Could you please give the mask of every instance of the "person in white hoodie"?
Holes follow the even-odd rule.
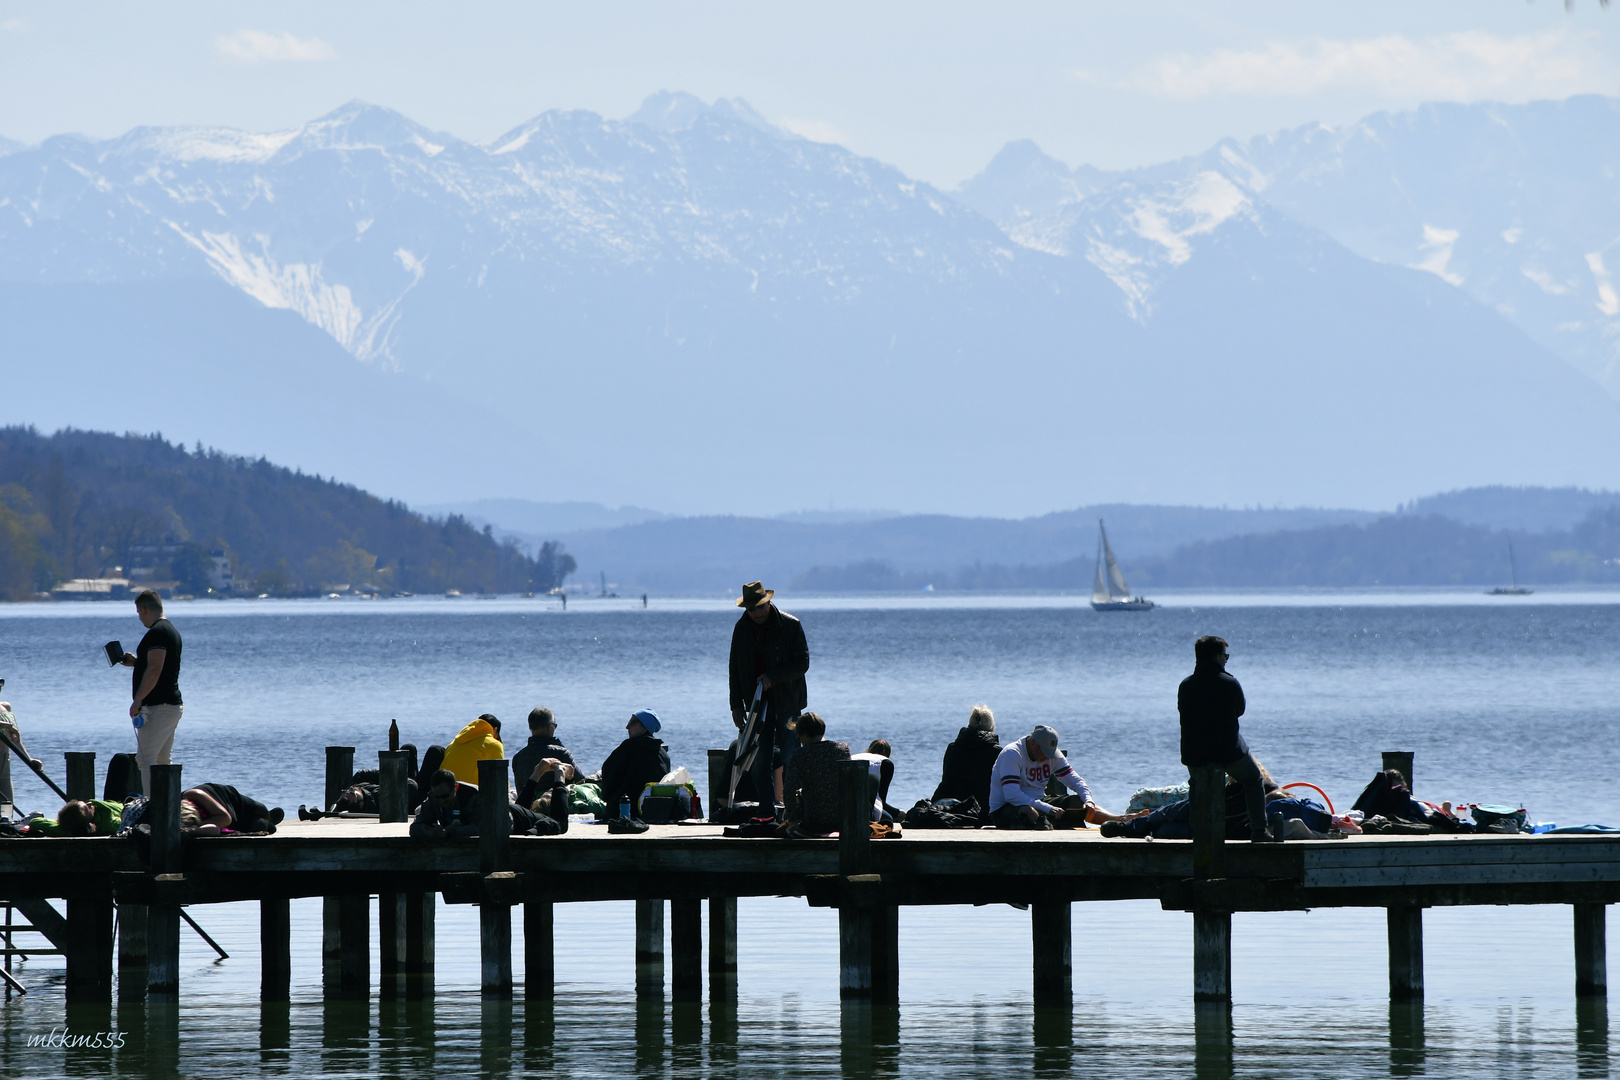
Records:
[[[1073,769],[1058,750],[1058,733],[1050,727],[1040,724],[1030,735],[1005,745],[997,758],[991,775],[990,818],[999,829],[1051,829],[1069,815],[1074,816],[1069,825],[1087,821],[1095,823],[1123,820],[1121,816],[1104,811],[1093,802],[1088,785]],[[1044,800],[1047,783],[1054,778],[1074,793],[1063,799],[1065,806],[1056,806]]]

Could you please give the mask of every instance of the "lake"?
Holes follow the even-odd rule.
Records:
[[[67,1015],[55,957],[17,966],[32,992],[0,1010],[0,1070],[6,1077],[343,1075],[932,1076],[1609,1075],[1607,1012],[1575,1000],[1569,907],[1432,909],[1425,915],[1428,1000],[1415,1010],[1388,1004],[1383,911],[1240,914],[1234,918],[1232,1046],[1201,1041],[1191,998],[1191,918],[1146,902],[1074,905],[1074,1013],[1036,1017],[1029,1007],[1029,914],[1006,907],[902,909],[899,1012],[839,1005],[836,913],[787,898],[739,902],[740,1003],[735,1013],[636,1004],[631,904],[559,906],[556,1004],[487,1006],[479,1000],[476,911],[440,907],[437,999],[430,1005],[321,1003],[318,901],[294,901],[294,1004],[259,1007],[256,907],[230,904],[191,910],[232,955],[220,963],[194,935],[183,942],[182,1001],[173,1011],[126,1006]],[[1281,782],[1311,781],[1345,808],[1378,768],[1380,750],[1413,750],[1420,798],[1524,804],[1535,821],[1619,823],[1620,594],[1567,591],[1515,598],[1393,589],[1379,593],[1179,594],[1152,613],[1098,615],[1077,597],[779,598],[803,619],[811,650],[810,704],[854,750],[881,736],[894,745],[893,803],[905,807],[933,791],[944,747],[979,701],[992,706],[1003,741],[1049,723],[1102,805],[1119,810],[1138,786],[1179,782],[1175,691],[1199,634],[1225,636],[1250,705],[1242,727],[1254,751]],[[588,770],[602,761],[635,708],[656,709],[674,760],[704,785],[707,750],[730,741],[724,664],[735,607],[704,600],[590,600],[413,598],[392,600],[174,602],[168,612],[186,641],[182,685],[187,704],[174,752],[188,782],[227,781],[287,812],[321,800],[325,745],[356,745],[359,765],[374,765],[392,718],[417,747],[444,741],[481,712],[500,716],[514,751],[532,705],[554,708],[561,736]],[[60,779],[62,750],[131,750],[128,670],[109,669],[99,650],[112,637],[132,649],[142,630],[126,603],[0,607],[0,669],[29,747]],[[120,1031],[120,1049],[28,1046],[64,1023],[74,1032]],[[13,765],[20,807],[55,811],[38,780]]]

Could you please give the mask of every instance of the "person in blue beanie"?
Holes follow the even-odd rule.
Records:
[[[603,795],[610,816],[616,816],[621,797],[629,796],[633,816],[639,817],[639,797],[646,785],[661,780],[671,769],[668,747],[656,737],[662,725],[656,713],[648,708],[633,713],[626,726],[627,737],[607,758],[600,771]]]

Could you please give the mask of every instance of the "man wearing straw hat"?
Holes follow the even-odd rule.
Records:
[[[766,720],[760,727],[751,775],[762,806],[774,791],[776,802],[782,802],[780,772],[773,776],[772,760],[775,747],[781,747],[784,769],[798,742],[789,735],[788,725],[807,705],[806,673],[810,661],[805,635],[800,621],[772,604],[774,590],[766,590],[760,580],[746,584],[736,605],[746,610],[734,626],[729,659],[729,702],[734,722],[741,730],[758,688],[762,688]]]

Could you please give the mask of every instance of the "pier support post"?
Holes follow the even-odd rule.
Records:
[[[1384,751],[1381,755],[1382,769],[1386,772],[1393,769],[1399,773],[1403,778],[1409,791],[1415,792],[1413,772],[1414,770],[1415,752]]]
[[[709,983],[711,1004],[735,1004],[737,996],[737,897],[710,897],[708,901],[709,929]]]
[[[329,995],[341,989],[340,969],[341,963],[341,924],[340,901],[338,897],[323,897],[323,990]],[[331,809],[340,794],[348,785],[353,773],[354,747],[330,746],[325,748],[326,755],[323,812]]]
[[[405,958],[404,969],[406,998],[413,999],[432,997],[434,990],[436,935],[436,910],[439,894],[432,892],[405,893]]]
[[[1595,903],[1574,904],[1574,939],[1577,997],[1606,997],[1606,905]]]
[[[1072,904],[1066,900],[1037,900],[1031,906],[1032,953],[1033,961],[1033,1003],[1037,1008],[1050,1007],[1069,1008],[1072,1004]]]
[[[1416,1000],[1424,997],[1423,922],[1423,908],[1416,906],[1387,908],[1390,997],[1395,1000]]]
[[[92,752],[70,752],[64,754],[66,766],[66,782],[65,789],[68,800],[93,800],[95,796],[95,764],[96,754]]]
[[[536,1001],[554,999],[555,990],[554,903],[536,900],[524,903],[525,999]]]
[[[1224,1003],[1230,1006],[1231,996],[1231,913],[1199,909],[1193,912],[1194,930],[1194,1001],[1201,1003]]]
[[[152,791],[146,820],[151,824],[150,869],[155,875],[178,874],[182,867],[179,814],[182,788],[181,778],[182,766],[177,764],[153,764],[150,769]],[[157,904],[148,907],[147,941],[148,945],[147,990],[149,999],[172,1000],[178,996],[179,943],[180,913],[177,904]]]
[[[379,751],[379,823],[403,823],[407,819],[409,798],[407,774],[408,751]]]
[[[484,876],[507,871],[510,865],[510,835],[512,823],[508,791],[509,762],[504,759],[486,759],[478,762],[479,791],[479,872]],[[480,903],[481,991],[486,996],[509,997],[513,994],[511,905],[486,901]]]
[[[839,763],[838,785],[840,837],[839,846],[839,874],[846,885],[851,877],[871,874],[870,823],[873,796],[869,766],[860,760]],[[873,911],[845,902],[839,908],[840,954],[840,996],[844,999],[867,999],[873,997]]]
[[[148,954],[147,928],[149,911],[146,906],[119,901],[116,908],[119,1000],[140,1000],[146,993]]]
[[[338,996],[347,999],[364,1000],[370,998],[370,899],[368,894],[352,894],[336,898],[339,914],[340,939]]]
[[[291,950],[290,900],[285,897],[267,897],[260,900],[261,972],[261,1002],[290,1002]]]
[[[638,999],[662,999],[664,984],[664,901],[660,899],[637,899],[635,903],[635,920],[636,942],[635,952],[636,972],[636,995]]]
[[[64,949],[67,966],[65,988],[66,1000],[70,1003],[110,1002],[112,997],[113,952],[113,901],[110,895],[70,898],[66,902],[66,920],[67,938]]]
[[[899,998],[898,905],[880,904],[871,913],[872,998],[876,1004],[897,1005]]]
[[[702,1003],[702,919],[701,900],[695,897],[670,900],[672,968],[672,1001],[676,1003]]]
[[[379,893],[378,903],[379,958],[380,992],[385,999],[399,996],[405,966],[407,918],[404,910],[408,901],[405,893]],[[408,813],[408,791],[406,779],[408,753],[404,751],[379,751],[379,824],[405,823]]]

